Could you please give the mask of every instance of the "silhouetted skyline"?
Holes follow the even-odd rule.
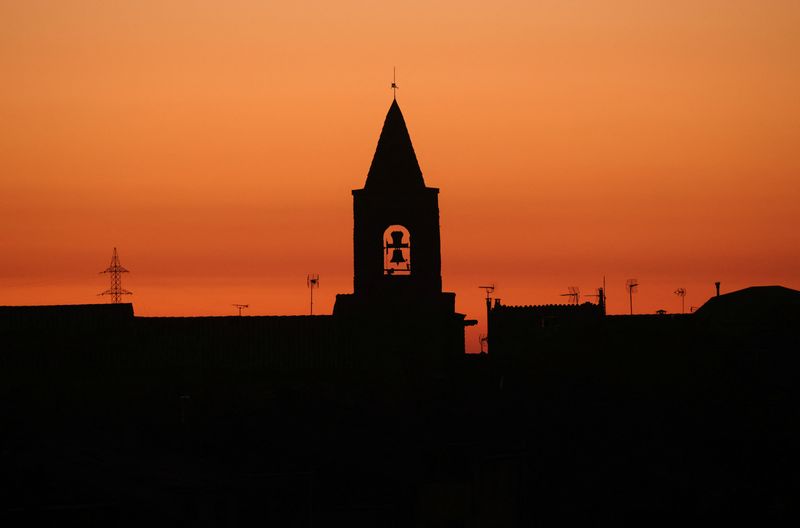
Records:
[[[639,275],[624,282],[630,315],[609,315],[605,301],[616,291],[607,274],[594,279],[595,288],[558,286],[557,305],[535,295],[518,302],[529,291],[476,279],[470,292],[485,294],[488,354],[465,354],[465,329],[478,323],[463,312],[448,285],[445,248],[452,243],[440,227],[451,222],[445,201],[459,186],[433,187],[398,100],[391,99],[366,178],[338,198],[352,204],[352,283],[337,293],[332,315],[315,312],[315,294],[324,283],[315,269],[304,276],[309,315],[258,316],[239,294],[226,317],[146,317],[124,302],[121,276],[131,268],[151,277],[142,261],[132,264],[114,246],[110,265],[102,272],[112,303],[0,307],[0,418],[7,426],[2,441],[0,520],[137,525],[144,521],[199,526],[253,524],[289,526],[532,526],[552,519],[691,518],[707,515],[721,522],[752,517],[768,523],[785,517],[798,492],[793,465],[787,462],[796,445],[798,334],[800,291],[782,286],[755,286],[728,293],[728,282],[714,281],[715,295],[692,314],[642,313],[638,298],[650,283]],[[287,212],[286,239],[254,238],[249,248],[307,244],[313,254],[334,228],[330,222],[311,239],[291,227],[299,220]],[[174,274],[176,294],[184,293],[196,263],[187,258]],[[527,238],[506,245],[511,255],[519,247],[549,255]],[[450,232],[458,241],[478,231],[469,228]],[[590,264],[566,258],[563,271]],[[670,297],[685,302],[685,281]],[[116,217],[99,226],[115,231]],[[252,280],[247,291],[266,291]],[[229,273],[246,280],[239,267]]]
[[[509,303],[558,302],[569,285],[590,293],[606,276],[609,313],[628,313],[625,279],[636,276],[642,284],[634,302],[636,312],[679,311],[675,288],[686,288],[686,311],[713,296],[715,280],[728,292],[756,284],[780,284],[799,289],[797,145],[796,63],[798,7],[795,2],[699,2],[659,5],[620,1],[579,6],[520,3],[468,6],[454,4],[385,6],[340,2],[335,10],[231,2],[220,8],[185,4],[97,7],[81,1],[40,10],[23,2],[0,7],[3,70],[1,156],[0,304],[91,303],[105,286],[96,273],[116,245],[133,273],[125,279],[139,315],[235,314],[232,303],[247,303],[251,314],[307,313],[306,274],[319,272],[325,282],[315,294],[315,313],[332,313],[335,293],[347,291],[351,278],[349,190],[364,184],[382,116],[392,97],[392,67],[397,65],[398,101],[403,107],[428,185],[448,190],[441,203],[443,287],[458,294],[458,310],[482,321],[466,338],[473,351],[484,328],[481,284],[497,283],[497,295]]]

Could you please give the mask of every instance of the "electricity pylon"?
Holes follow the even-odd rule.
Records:
[[[133,293],[122,288],[121,283],[121,273],[127,273],[130,271],[121,266],[116,247],[113,250],[111,262],[109,267],[100,273],[105,273],[110,274],[110,288],[98,294],[99,295],[109,295],[111,304],[121,303],[121,295],[130,295]]]

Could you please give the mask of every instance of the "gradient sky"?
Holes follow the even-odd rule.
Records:
[[[627,312],[626,278],[636,277],[642,286],[633,301],[636,312],[681,311],[675,288],[687,288],[686,307],[702,305],[721,280],[723,292],[764,283],[800,288],[800,1],[648,1],[338,2],[25,0],[0,2],[0,304],[98,303],[113,245],[131,272],[124,280],[138,315],[234,314],[232,303],[250,303],[249,315],[307,313],[306,273],[321,274],[316,311],[330,314],[336,292],[352,292],[352,189],[362,187],[391,97],[392,66],[398,66],[398,95],[427,184],[440,189],[444,289],[457,292],[457,308],[484,323],[481,285],[494,282],[505,304],[560,303],[569,285],[590,293],[606,277],[610,313]],[[468,349],[475,351],[482,326],[468,330]]]

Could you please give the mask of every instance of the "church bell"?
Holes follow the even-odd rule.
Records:
[[[391,268],[384,271],[390,275],[397,271],[401,271],[398,268],[405,264],[405,270],[407,273],[409,269],[407,249],[404,248],[409,248],[409,243],[403,241],[405,233],[399,230],[395,230],[390,232],[390,238],[385,241],[384,249],[387,256],[391,249],[391,257],[387,264]]]
[[[401,231],[392,231],[391,234],[392,242],[387,246],[397,248],[407,247],[407,244],[402,244],[403,232]]]

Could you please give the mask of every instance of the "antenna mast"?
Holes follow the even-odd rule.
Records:
[[[638,283],[637,279],[628,279],[626,282],[626,287],[628,290],[629,294],[630,310],[630,314],[633,315],[632,300],[632,294],[638,291]]]
[[[127,269],[121,266],[116,247],[114,247],[111,262],[108,268],[100,272],[102,274],[110,274],[110,288],[98,294],[99,296],[108,295],[110,296],[110,302],[114,304],[121,303],[121,295],[130,295],[133,293],[122,288],[121,283],[121,274],[130,272]]]
[[[681,298],[681,303],[682,309],[681,314],[685,313],[685,303],[686,289],[681,287],[681,288],[676,289],[674,293]]]
[[[560,294],[560,296],[566,296],[570,298],[569,303],[577,306],[579,304],[580,292],[579,288],[571,285],[568,289],[568,293]]]
[[[598,302],[598,306],[602,307],[605,314],[605,296],[604,292],[605,286],[596,288],[597,294],[587,294],[584,296],[597,298]]]
[[[313,315],[313,295],[314,289],[319,287],[319,274],[307,274],[307,286],[310,291],[310,315]]]
[[[479,289],[484,289],[486,296],[485,298],[487,311],[487,333],[488,331],[488,319],[491,308],[491,302],[492,298],[491,295],[495,289],[495,284],[485,286],[479,286]]]
[[[232,306],[236,307],[238,310],[238,316],[241,317],[242,315],[242,310],[246,308],[250,308],[248,304],[232,304]]]
[[[488,343],[488,338],[486,334],[479,334],[480,353],[483,354],[487,353],[486,346]]]
[[[479,289],[484,289],[486,295],[485,299],[486,305],[486,317],[487,315],[486,324],[486,335],[479,336],[479,340],[481,348],[481,352],[484,353],[484,343],[488,348],[489,336],[489,322],[491,310],[491,304],[492,298],[491,296],[495,289],[495,284],[484,286],[479,286]]]

